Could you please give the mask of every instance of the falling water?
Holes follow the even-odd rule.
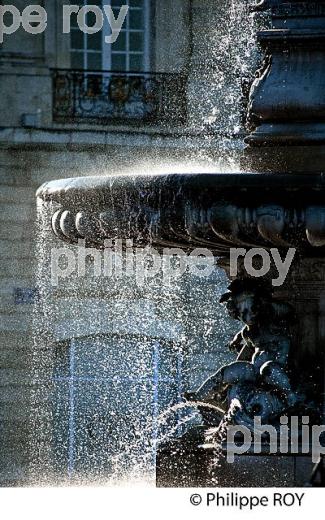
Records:
[[[224,455],[224,443],[227,438],[227,434],[229,427],[233,422],[236,413],[241,409],[241,405],[238,399],[232,399],[228,411],[224,415],[217,428],[213,428],[207,431],[206,436],[207,447],[212,448],[214,454],[212,458],[210,468],[210,472],[212,476],[214,484],[218,486],[219,480],[218,473],[221,466],[221,461]]]
[[[256,49],[256,31],[264,24],[261,15],[252,12],[251,8],[255,1],[243,0],[228,0],[226,4],[228,8],[215,9],[215,31],[212,35],[207,31],[203,36],[200,32],[196,59],[198,66],[196,74],[199,81],[206,81],[204,90],[200,91],[201,99],[199,111],[196,115],[195,123],[201,135],[203,135],[208,148],[214,147],[228,168],[238,167],[237,153],[243,146],[244,127],[249,88],[254,78],[260,56]],[[209,158],[209,154],[203,146],[200,153],[201,157]],[[196,91],[193,92],[194,101],[197,105]],[[206,40],[206,45],[200,44],[202,38]],[[204,63],[205,71],[200,67],[200,63]],[[208,56],[205,52],[208,45],[209,51]],[[199,118],[200,112],[203,117]],[[206,79],[202,80],[202,75]]]
[[[155,436],[149,436],[149,442],[142,453],[143,461],[149,462],[152,456],[156,451],[158,446],[173,438],[180,430],[183,426],[194,425],[199,419],[197,409],[202,408],[210,410],[222,417],[223,411],[218,407],[210,403],[198,401],[192,402],[182,402],[169,407],[159,414],[156,420],[155,429]],[[112,458],[112,461],[118,469],[125,456],[139,449],[138,441],[125,446],[125,452],[119,454]],[[231,408],[221,421],[225,429],[229,424],[237,406],[234,401]],[[152,424],[148,417],[146,426],[142,429],[141,436],[152,435]],[[170,420],[175,415],[176,420]],[[179,412],[186,412],[181,414]]]
[[[104,287],[101,279],[71,277],[54,286],[51,282],[51,255],[57,247],[67,247],[55,238],[50,228],[50,217],[55,208],[39,202],[38,211],[38,252],[39,264],[38,277],[39,299],[34,318],[34,347],[31,357],[32,387],[32,412],[30,422],[31,484],[116,484],[122,481],[153,483],[155,478],[155,459],[158,446],[170,438],[183,434],[187,427],[200,423],[197,406],[215,407],[201,403],[190,404],[181,402],[185,389],[196,384],[192,379],[196,372],[195,362],[197,349],[204,355],[205,350],[211,351],[211,334],[217,334],[220,339],[226,330],[226,323],[221,319],[219,309],[211,308],[206,314],[203,322],[192,322],[191,314],[199,299],[205,302],[209,290],[220,295],[224,289],[224,282],[219,276],[207,285],[193,287],[191,276],[168,287],[157,286],[157,280],[149,280],[145,286],[139,288],[130,277],[109,280]],[[155,319],[162,323],[161,337],[157,338],[159,328],[151,329]],[[132,317],[130,312],[133,302],[139,314]],[[67,246],[75,255],[77,246]],[[220,364],[226,359],[220,355]]]
[[[219,271],[203,282],[194,281],[189,274],[169,287],[162,287],[157,279],[150,280],[140,288],[130,276],[118,277],[103,281],[92,276],[93,264],[88,261],[86,278],[71,277],[53,286],[51,279],[51,254],[53,248],[68,247],[54,237],[50,228],[50,217],[55,209],[39,202],[38,213],[37,245],[39,299],[34,318],[34,347],[31,357],[32,376],[30,433],[30,484],[117,484],[121,482],[154,482],[157,445],[175,436],[180,436],[187,428],[201,422],[197,407],[214,407],[203,403],[181,403],[184,391],[202,384],[202,372],[206,368],[205,355],[214,356],[217,368],[231,359],[221,348],[232,334],[224,310],[209,302],[217,300],[225,289],[226,279]],[[213,89],[208,91],[207,110],[201,130],[207,142],[219,132],[218,147],[226,151],[233,149],[242,130],[242,101],[238,93],[245,78],[249,78],[253,59],[253,24],[247,16],[247,3],[231,0],[229,13],[224,14],[210,50],[213,61]],[[213,436],[214,451],[220,455],[220,447],[237,405],[233,404]],[[229,169],[232,160],[230,154],[225,167]],[[72,256],[76,254],[74,246],[70,248]],[[203,148],[200,155],[206,157]]]
[[[38,249],[39,267],[37,279],[40,296],[34,318],[34,348],[31,354],[32,387],[31,394],[32,408],[29,443],[31,456],[30,481],[35,484],[117,483],[123,481],[154,481],[156,444],[152,440],[159,438],[161,425],[161,408],[178,401],[183,390],[180,377],[182,368],[182,336],[175,342],[173,338],[177,329],[160,332],[160,340],[152,327],[154,299],[161,303],[161,297],[155,295],[155,287],[150,288],[150,301],[147,296],[148,288],[139,288],[130,278],[110,279],[107,286],[90,276],[85,279],[74,277],[64,280],[55,288],[51,283],[51,254],[55,248],[62,247],[49,228],[53,208],[38,202]],[[163,298],[169,300],[168,305],[173,308],[172,291],[166,289]],[[169,416],[170,427],[174,428],[178,418]]]

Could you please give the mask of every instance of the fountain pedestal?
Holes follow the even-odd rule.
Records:
[[[298,185],[302,178],[310,175],[313,180],[309,186],[317,187],[315,173],[325,171],[325,46],[325,1],[307,2],[299,0],[263,0],[257,8],[268,11],[271,15],[271,28],[258,33],[258,40],[264,52],[264,61],[252,86],[249,100],[247,121],[249,130],[246,140],[248,144],[241,161],[242,170],[256,173],[269,189],[269,199],[258,208],[251,202],[243,207],[242,200],[224,208],[223,216],[217,220],[225,224],[222,236],[228,238],[232,246],[239,248],[260,247],[275,248],[283,253],[290,247],[295,249],[296,257],[285,283],[280,287],[274,287],[272,293],[272,305],[291,305],[295,318],[282,321],[283,337],[280,341],[281,327],[273,328],[274,341],[278,343],[278,354],[272,357],[278,364],[285,340],[288,345],[288,359],[281,364],[283,373],[278,372],[278,381],[282,379],[282,384],[276,389],[286,393],[281,413],[288,416],[308,416],[312,425],[324,423],[325,364],[324,360],[325,308],[325,268],[323,231],[325,226],[322,196],[308,207],[304,204],[309,199],[308,188],[300,200]],[[237,458],[233,465],[221,464],[218,485],[239,485],[238,474],[246,474],[245,485],[304,485],[309,479],[313,462],[310,456],[281,456],[279,452],[277,457],[246,455]],[[201,400],[218,390],[217,379],[229,380],[229,368],[219,370],[219,376],[206,382],[196,394]],[[245,339],[257,346],[268,343],[266,337],[269,333],[257,318],[247,325],[261,328],[260,338],[248,333]],[[279,202],[277,190],[266,173],[278,176],[280,171],[289,198],[284,204]],[[239,388],[236,396],[244,399],[248,413],[244,419],[248,425],[250,395]],[[167,447],[159,455],[159,466],[165,467]],[[266,419],[267,423],[275,424],[277,420],[271,411]],[[249,275],[243,268],[236,278],[245,280]],[[222,260],[222,267],[230,274],[229,262]],[[187,442],[177,450],[188,454]],[[289,395],[292,391],[298,402],[293,405]],[[234,316],[247,324],[243,314]],[[256,378],[255,390],[261,391],[261,386]],[[168,483],[168,479],[158,478],[159,483]],[[245,380],[247,376],[241,373],[237,379]],[[248,359],[238,354],[238,362]],[[211,482],[211,475],[208,471],[206,483]],[[235,387],[238,382],[234,378],[230,381]],[[303,246],[306,238],[310,246]],[[265,241],[263,247],[260,241],[261,236]],[[267,274],[263,280],[272,278]],[[197,452],[198,461],[203,460]],[[278,470],[268,471],[273,466]],[[246,300],[252,299],[248,293]],[[229,299],[236,301],[236,296]]]
[[[232,487],[236,488],[243,487],[301,487],[308,486],[313,469],[314,464],[309,456],[289,456],[278,454],[274,455],[264,454],[257,455],[249,454],[235,456],[234,463],[227,463],[225,451],[214,469],[210,467],[215,459],[215,449],[203,449],[184,439],[171,442],[159,450],[157,460],[157,487],[167,488],[184,487]]]

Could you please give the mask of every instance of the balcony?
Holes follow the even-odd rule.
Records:
[[[185,74],[155,73],[140,72],[134,73],[129,72],[62,70],[54,69],[52,73],[53,87],[53,120],[58,123],[87,124],[133,124],[166,125],[171,126],[186,124],[186,87],[187,79]]]

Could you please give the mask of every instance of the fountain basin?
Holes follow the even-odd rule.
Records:
[[[227,255],[231,247],[261,247],[268,248],[275,246],[282,248],[294,247],[309,254],[323,254],[325,245],[325,174],[257,174],[249,173],[227,174],[214,173],[210,174],[171,174],[161,175],[89,177],[48,182],[37,191],[37,196],[53,208],[52,219],[52,229],[60,239],[73,243],[84,238],[89,244],[102,248],[106,239],[133,239],[135,245],[150,244],[158,248],[169,246],[186,248],[207,247],[216,255]]]

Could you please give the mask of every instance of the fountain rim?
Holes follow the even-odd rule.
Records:
[[[276,189],[286,191],[299,191],[304,190],[325,191],[325,172],[313,173],[290,174],[286,173],[218,173],[211,172],[207,173],[169,173],[139,174],[116,174],[101,176],[87,176],[50,181],[42,185],[36,192],[36,197],[46,202],[55,202],[59,203],[88,198],[101,200],[105,193],[128,189],[130,193],[145,189],[147,195],[152,190],[153,194],[156,190],[165,189],[177,192],[180,189],[201,190],[213,190],[213,192],[220,192],[231,189],[245,191],[250,189],[268,191]]]

